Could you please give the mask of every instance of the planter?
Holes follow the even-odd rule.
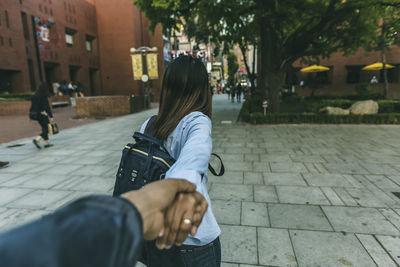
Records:
[[[76,102],[76,112],[78,117],[83,118],[81,117],[111,116],[115,116],[129,114],[131,113],[130,101],[128,96],[97,96],[93,97],[83,97],[75,98]]]

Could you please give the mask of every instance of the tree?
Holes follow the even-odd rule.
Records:
[[[181,22],[182,18],[199,28],[195,32],[196,38],[208,34],[211,40],[232,40],[237,43],[244,39],[247,43],[252,42],[257,43],[261,59],[260,82],[257,88],[257,94],[268,96],[271,110],[275,113],[279,112],[280,92],[284,79],[285,71],[298,59],[313,59],[321,57],[327,57],[334,52],[341,51],[348,53],[363,45],[376,33],[377,26],[371,16],[376,13],[375,8],[385,6],[396,6],[400,0],[305,0],[299,1],[285,0],[162,0],[136,0],[134,1],[150,20],[153,26],[157,23],[162,23],[164,27],[174,27],[175,22]]]
[[[400,45],[400,5],[393,2],[391,6],[388,2],[388,4],[384,6],[380,6],[377,10],[375,20],[378,29],[375,36],[366,45],[367,50],[373,50],[381,52],[383,68],[384,92],[384,98],[387,99],[389,89],[387,72],[386,63],[386,51],[388,51],[392,45]]]
[[[228,55],[227,59],[228,65],[229,84],[230,86],[234,86],[234,81],[235,75],[237,72],[239,65],[238,67],[237,59],[236,55],[234,53],[230,52]]]

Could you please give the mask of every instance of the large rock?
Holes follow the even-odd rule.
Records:
[[[378,107],[379,109],[378,103],[372,100],[367,100],[365,101],[359,101],[354,103],[349,109],[351,114],[359,115],[370,114],[377,114],[378,112]]]
[[[325,113],[329,115],[348,115],[350,114],[349,110],[336,107],[332,107],[328,106],[323,108],[322,108],[318,111],[324,113]]]

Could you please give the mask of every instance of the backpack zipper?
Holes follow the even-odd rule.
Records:
[[[134,148],[128,147],[130,146],[125,146],[125,148],[129,149],[142,154],[146,156],[148,156],[148,153],[145,152]],[[163,159],[159,157],[153,156],[152,157],[152,158],[162,162],[163,163],[170,168],[171,166]]]

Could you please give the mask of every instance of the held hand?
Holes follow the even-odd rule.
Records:
[[[205,213],[208,207],[207,203],[203,196],[197,192],[192,193],[182,193],[178,194],[176,199],[172,206],[167,209],[164,219],[164,234],[158,238],[155,245],[160,249],[169,248],[174,244],[181,245],[187,237],[189,233],[193,236],[195,235]]]
[[[54,119],[53,118],[49,118],[50,123],[53,123],[54,121]]]
[[[143,236],[145,240],[153,240],[164,231],[164,213],[167,207],[171,205],[175,199],[177,194],[183,192],[190,193],[195,192],[196,186],[188,181],[180,179],[168,179],[149,184],[137,191],[130,191],[120,196],[125,198],[131,202],[135,206],[142,216],[143,228]]]

